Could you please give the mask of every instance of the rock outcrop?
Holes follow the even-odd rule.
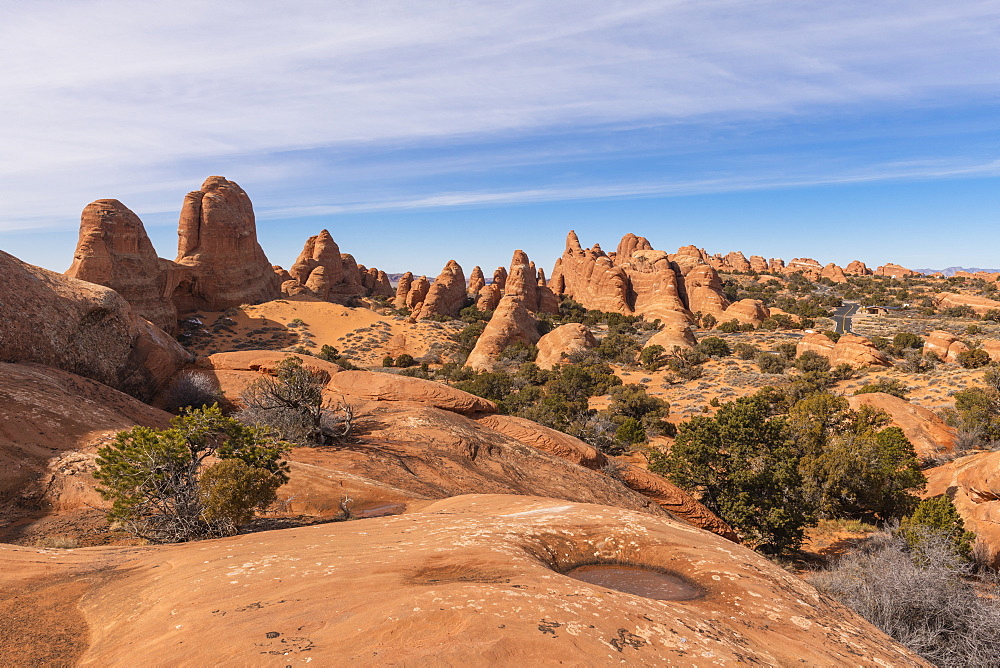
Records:
[[[410,291],[413,280],[413,276],[412,272],[405,272],[398,281],[395,296],[393,303],[394,308],[399,309],[407,307],[407,297]]]
[[[954,307],[969,306],[977,315],[982,315],[992,310],[1000,310],[1000,301],[993,300],[983,297],[954,293],[944,293],[937,296],[934,300],[935,306],[940,309]]]
[[[183,365],[190,360],[190,356],[174,339],[135,312],[127,301],[112,289],[52,272],[27,264],[0,250],[0,306],[4,310],[0,322],[0,362],[36,362],[95,380],[143,400],[148,399]]]
[[[770,316],[770,311],[762,301],[753,299],[743,299],[729,305],[725,310],[719,319],[722,321],[729,321],[734,319],[743,324],[750,324],[758,327],[764,320]]]
[[[460,265],[451,259],[443,269],[428,290],[419,313],[419,318],[427,318],[439,316],[457,317],[464,306],[467,298],[467,286],[464,273]]]
[[[412,281],[410,289],[406,297],[405,306],[416,314],[425,300],[431,285],[430,281],[425,276],[422,276]]]
[[[753,255],[749,258],[749,263],[752,271],[760,273],[769,271],[769,266],[767,260],[761,256]]]
[[[862,276],[867,276],[873,274],[872,270],[867,267],[865,263],[858,260],[854,260],[847,265],[844,269],[844,273],[847,275]]]
[[[481,268],[477,265],[475,266],[470,274],[468,288],[468,293],[474,297],[478,297],[479,293],[486,284],[484,275]]]
[[[969,455],[924,471],[928,484],[923,496],[930,497],[946,494],[951,498],[965,525],[965,529],[976,533],[978,545],[981,549],[985,562],[994,567],[1000,567],[1000,452],[995,451]]]
[[[812,351],[829,358],[831,365],[835,366],[845,363],[855,368],[861,368],[869,366],[892,366],[891,361],[866,338],[852,334],[845,334],[835,343],[824,334],[813,332],[805,335],[796,346],[796,356],[800,355],[807,351]]]
[[[667,326],[662,330],[653,335],[647,342],[645,347],[656,345],[662,346],[665,352],[669,354],[676,348],[685,349],[692,349],[697,345],[697,341],[689,326],[683,325],[674,325],[672,326]]]
[[[139,217],[117,200],[106,199],[93,202],[84,208],[81,218],[79,238],[72,265],[66,272],[67,276],[108,287],[119,293],[137,313],[168,333],[172,333],[177,327],[177,311],[172,299],[173,290],[181,279],[182,270],[171,263],[158,257]]]
[[[284,296],[310,295],[324,301],[346,305],[351,304],[355,299],[374,296],[388,298],[398,298],[398,291],[393,289],[385,272],[374,268],[359,267],[352,255],[343,253],[328,231],[324,229],[318,234],[308,238],[301,252],[289,272],[293,282],[286,281],[281,284],[281,291]]]
[[[821,270],[821,278],[827,278],[836,283],[846,283],[847,281],[846,272],[839,266],[833,263],[829,263]]]
[[[558,327],[544,335],[537,342],[538,353],[535,362],[541,369],[550,369],[557,364],[565,363],[565,358],[575,352],[581,352],[597,346],[597,342],[593,335],[587,327],[579,323],[568,323]]]
[[[210,176],[203,184],[200,190],[191,192],[185,197],[180,216],[177,264],[189,268],[189,273],[172,296],[179,312],[202,309],[219,310],[248,303],[259,303],[277,298],[280,294],[279,280],[257,240],[255,217],[250,199],[239,185],[220,176]]]
[[[907,438],[913,445],[917,456],[926,460],[934,460],[954,453],[957,443],[957,434],[955,428],[949,426],[932,411],[890,394],[882,393],[866,393],[849,397],[848,401],[852,409],[856,410],[861,406],[868,406],[884,412],[892,419],[892,425],[902,429]]]
[[[889,263],[879,267],[874,271],[874,275],[882,276],[886,276],[894,278],[901,278],[919,276],[919,273],[908,269],[897,264]]]
[[[510,345],[517,343],[532,345],[538,342],[540,337],[537,328],[537,321],[519,298],[508,296],[501,299],[492,317],[481,334],[468,358],[466,365],[477,371],[491,371],[503,350]]]
[[[958,337],[946,331],[940,330],[936,330],[929,333],[922,349],[924,356],[931,353],[935,354],[943,361],[954,363],[958,363],[958,355],[969,350],[968,346],[959,340]]]
[[[620,509],[532,496],[476,494],[437,501],[406,515],[258,533],[166,547],[128,547],[46,553],[20,546],[0,546],[0,588],[19,599],[17,612],[33,619],[33,634],[60,639],[59,665],[210,664],[297,664],[504,665],[593,665],[625,662],[641,665],[928,665],[852,611],[821,594],[803,580],[754,552],[669,518]],[[638,563],[654,571],[671,573],[695,590],[687,600],[656,600],[564,576],[571,568],[593,563]],[[18,665],[38,665],[31,642],[11,642],[8,662]],[[73,615],[53,616],[51,609],[75,611]]]

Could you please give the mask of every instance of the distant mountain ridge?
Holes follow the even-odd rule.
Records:
[[[947,277],[953,276],[958,272],[963,272],[974,273],[978,272],[995,273],[1000,273],[1000,269],[978,268],[967,268],[959,266],[953,266],[943,269],[915,269],[913,270],[924,274],[941,273]]]

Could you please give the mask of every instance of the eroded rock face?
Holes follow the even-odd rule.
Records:
[[[793,258],[783,269],[783,273],[787,274],[791,274],[796,272],[800,272],[811,280],[817,280],[821,275],[823,267],[819,262],[811,258]]]
[[[429,280],[425,276],[421,276],[413,281],[406,298],[406,307],[413,311],[417,311],[426,298],[431,285]]]
[[[135,313],[127,301],[112,289],[45,270],[23,262],[0,251],[0,302],[4,315],[0,320],[0,362],[35,362],[90,378],[143,400],[147,399],[191,357],[177,342],[163,331]]]
[[[177,264],[189,268],[191,278],[180,285],[172,296],[180,312],[200,309],[219,310],[248,303],[258,303],[278,298],[280,294],[280,283],[257,240],[255,217],[250,199],[239,185],[220,176],[207,178],[200,190],[191,192],[185,197],[180,216]]]
[[[489,428],[535,448],[589,469],[599,469],[607,464],[608,458],[597,449],[574,437],[523,418],[494,414],[477,417],[477,422]]]
[[[769,266],[767,260],[761,256],[753,255],[749,259],[749,263],[752,271],[757,272],[765,272],[769,271]]]
[[[476,305],[478,310],[486,312],[494,310],[499,303],[502,296],[502,291],[497,284],[490,284],[484,286],[479,293],[479,298]]]
[[[211,664],[223,657],[235,664],[256,664],[273,651],[282,662],[355,663],[533,665],[561,662],[578,665],[630,662],[639,665],[680,665],[705,660],[725,664],[792,665],[927,665],[846,608],[825,597],[801,579],[751,551],[669,518],[607,507],[535,497],[472,495],[437,501],[417,513],[353,522],[344,522],[165,547],[121,548],[51,554],[40,564],[38,550],[12,546],[0,547],[0,580],[6,589],[43,573],[57,581],[81,570],[109,575],[86,581],[90,588],[79,604],[86,628],[79,663],[113,665],[153,661],[165,664]],[[660,601],[615,591],[560,575],[576,565],[593,562],[631,561],[676,574],[698,589],[700,597],[682,601]],[[217,633],[218,619],[225,617],[226,633]]]
[[[537,341],[538,353],[535,362],[541,369],[550,369],[557,364],[565,363],[568,356],[573,353],[587,350],[597,345],[596,339],[587,327],[580,323],[568,323],[558,327],[544,335]]]
[[[951,498],[963,520],[966,530],[976,532],[978,546],[982,549],[986,562],[994,567],[1000,567],[1000,452],[995,451],[969,455],[924,471],[929,483],[923,495],[925,498],[946,494]]]
[[[455,260],[450,260],[428,290],[419,314],[420,319],[438,316],[456,317],[464,306],[467,298],[466,281],[464,273],[460,265]]]
[[[946,331],[940,330],[936,330],[929,333],[924,343],[922,350],[924,355],[931,353],[936,354],[941,360],[952,363],[957,363],[959,354],[969,350],[968,346],[962,342],[954,335]]]
[[[92,476],[96,448],[107,443],[119,431],[139,425],[156,428],[166,428],[172,416],[98,382],[60,370],[34,363],[16,364],[0,363],[0,508],[7,519],[44,510],[58,510],[103,505]]]
[[[512,258],[510,271],[508,275],[504,291],[504,296],[510,296],[520,299],[523,305],[530,311],[538,312],[538,281],[537,274],[527,255],[522,250],[516,250]]]
[[[888,414],[892,420],[892,425],[902,429],[908,440],[913,444],[916,454],[922,459],[932,460],[954,453],[957,442],[957,431],[948,425],[932,411],[890,394],[882,393],[867,393],[848,397],[850,407],[855,410],[864,405],[880,410]]]
[[[529,345],[537,343],[540,337],[537,330],[537,322],[534,317],[525,307],[521,299],[514,297],[504,297],[499,303],[469,356],[466,365],[477,371],[488,371],[492,370],[502,351],[508,346],[518,343],[523,343]]]
[[[821,278],[828,278],[836,283],[843,283],[847,282],[846,272],[840,267],[833,263],[828,263],[823,269],[821,273]]]
[[[84,208],[81,218],[79,239],[72,264],[65,274],[70,277],[109,287],[125,298],[137,313],[167,332],[174,332],[177,324],[177,311],[170,296],[181,278],[181,269],[158,257],[139,217],[117,200],[105,199],[93,202]]]
[[[844,363],[856,368],[860,368],[868,366],[892,366],[891,361],[872,344],[867,338],[851,334],[843,334],[839,340],[835,343],[825,335],[821,333],[806,334],[797,344],[796,349],[797,356],[807,351],[812,351],[829,358],[832,367]]]
[[[718,318],[722,316],[730,304],[722,293],[721,281],[716,270],[708,265],[702,265],[693,269],[685,275],[684,280],[688,309],[693,312],[700,312],[704,314],[710,314]]]
[[[437,382],[416,378],[390,374],[362,371],[343,371],[332,376],[328,384],[329,391],[370,401],[409,402],[464,414],[496,412],[496,406],[490,401]]]
[[[685,349],[692,349],[697,345],[697,341],[689,326],[667,326],[662,330],[653,335],[647,342],[645,347],[656,345],[662,346],[665,352],[669,354],[676,348]]]

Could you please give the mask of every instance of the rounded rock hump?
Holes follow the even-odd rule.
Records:
[[[477,265],[473,269],[470,275],[467,292],[474,297],[478,297],[479,293],[485,285],[485,278],[481,268]]]
[[[365,371],[342,371],[332,376],[327,386],[328,390],[341,393],[350,397],[372,401],[409,402],[416,403],[462,414],[495,413],[497,409],[493,403],[485,399],[437,382],[411,377]]]
[[[597,345],[596,339],[587,327],[580,323],[567,323],[556,328],[541,337],[537,342],[538,354],[535,361],[536,365],[543,369],[550,369],[554,366],[566,362],[565,358],[576,352],[581,352],[592,348]]]
[[[500,301],[492,317],[483,330],[465,364],[476,371],[491,371],[503,350],[514,343],[534,344],[538,342],[540,337],[537,330],[537,322],[532,314],[525,307],[521,299],[513,296],[505,296]]]

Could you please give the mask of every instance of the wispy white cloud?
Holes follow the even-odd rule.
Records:
[[[919,104],[921,100],[1000,92],[1000,70],[986,65],[1000,60],[1000,9],[993,0],[811,3],[755,0],[478,2],[264,1],[125,3],[108,0],[7,2],[0,28],[0,128],[0,198],[5,204],[0,228],[73,220],[84,203],[100,196],[132,197],[144,211],[166,210],[216,164],[246,166],[239,179],[273,183],[315,178],[314,165],[288,153],[310,149],[353,150],[368,143],[386,145],[523,135],[598,123],[611,128],[699,119],[752,119],[778,114],[806,115],[829,107],[879,103]],[[439,183],[421,196],[403,198],[432,207],[477,201],[508,202],[622,191],[622,196],[642,194],[643,185],[519,190],[520,195],[442,195]],[[381,206],[377,202],[354,203],[344,195],[328,209]],[[650,192],[670,192],[676,186],[651,185]],[[587,146],[580,155],[602,150]]]

